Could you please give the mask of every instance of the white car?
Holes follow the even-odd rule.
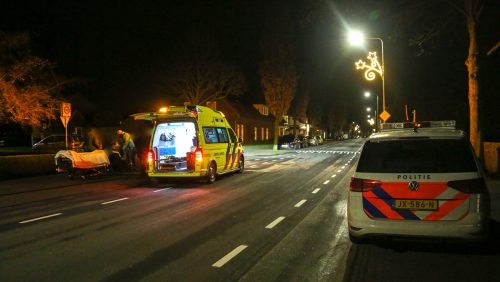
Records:
[[[418,238],[466,241],[483,241],[487,236],[489,227],[490,207],[489,194],[483,178],[483,173],[468,140],[462,131],[456,130],[454,121],[439,121],[435,122],[383,124],[384,128],[380,133],[371,135],[364,144],[355,173],[351,180],[348,201],[348,225],[351,242],[360,243],[374,237]]]

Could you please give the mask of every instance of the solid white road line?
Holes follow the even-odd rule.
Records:
[[[280,217],[279,217],[264,228],[268,229],[271,229],[281,222],[281,221],[286,218],[282,216]]]
[[[121,201],[128,199],[129,198],[120,198],[122,199],[118,199],[102,203],[100,204],[103,205],[104,205],[116,202]]]
[[[301,201],[297,203],[294,207],[299,207],[304,204],[307,200],[301,200]]]
[[[23,221],[19,222],[21,224],[27,223],[40,220],[53,217],[61,215],[63,213],[57,213],[49,215],[36,218]]]
[[[311,192],[314,194],[318,193],[320,190],[320,188],[318,188],[313,191]]]
[[[239,246],[225,256],[216,262],[211,266],[219,268],[221,267],[228,262],[233,258],[239,254],[241,252],[249,246],[246,245],[241,245]]]
[[[325,185],[329,183],[330,181],[331,180],[326,180],[323,184]]]
[[[171,189],[171,187],[167,187],[169,188],[165,188],[153,191],[154,193],[163,191]]]

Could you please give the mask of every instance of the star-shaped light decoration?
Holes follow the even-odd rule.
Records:
[[[365,74],[365,78],[370,81],[375,79],[377,72],[383,79],[383,71],[382,67],[378,61],[377,57],[376,52],[369,52],[369,54],[366,58],[370,60],[370,64],[366,64],[365,62],[360,59],[359,61],[355,63],[356,69],[366,69]]]

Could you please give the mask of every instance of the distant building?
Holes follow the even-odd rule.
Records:
[[[269,110],[267,106],[263,104],[254,104],[253,107],[226,99],[211,102],[207,102],[206,106],[223,112],[234,131],[243,140],[244,144],[270,144],[273,142],[274,126],[274,117],[269,114]]]

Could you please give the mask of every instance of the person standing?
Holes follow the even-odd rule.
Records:
[[[117,134],[121,136],[123,140],[122,147],[123,152],[126,158],[127,164],[129,168],[132,168],[134,164],[135,154],[135,146],[134,142],[130,133],[124,131],[120,129],[120,130],[117,131]]]

